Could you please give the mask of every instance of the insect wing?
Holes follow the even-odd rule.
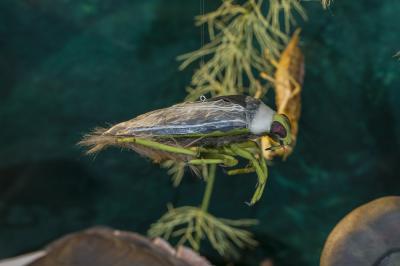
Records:
[[[107,131],[105,134],[127,136],[172,136],[202,134],[206,134],[217,131],[224,132],[239,129],[243,129],[248,127],[248,115],[244,106],[220,99],[216,101],[192,102],[188,102],[172,106],[168,108],[156,110],[142,115],[128,121],[116,125]]]

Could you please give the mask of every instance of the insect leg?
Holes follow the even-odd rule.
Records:
[[[285,110],[288,103],[291,98],[293,98],[301,92],[301,86],[291,75],[287,74],[288,76],[289,82],[294,86],[294,90],[281,101],[279,105],[279,110]]]
[[[296,95],[300,93],[301,89],[301,85],[294,78],[290,76],[290,81],[291,81],[295,88],[292,93],[291,96],[292,98],[296,96]]]
[[[180,147],[173,146],[164,144],[154,141],[148,139],[131,137],[126,137],[124,138],[119,138],[118,137],[117,142],[122,143],[129,143],[141,145],[145,147],[157,150],[173,153],[188,155],[195,156],[198,154],[197,151]]]
[[[237,146],[241,148],[258,148],[258,146],[256,142],[252,141],[245,141],[245,142],[234,144]]]
[[[244,149],[250,153],[252,154],[256,154],[260,150],[259,146],[256,142],[252,141],[246,141],[246,142],[234,144],[238,147]]]
[[[261,198],[266,183],[268,172],[267,174],[265,161],[261,158],[261,160],[264,162],[260,164],[258,160],[249,152],[246,149],[238,147],[237,145],[233,144],[232,146],[231,144],[231,149],[239,156],[244,158],[250,161],[252,164],[258,177],[258,183],[256,187],[256,191],[254,193],[249,205],[253,205]]]
[[[194,165],[198,165],[215,164],[224,164],[224,160],[222,159],[207,159],[203,158],[201,159],[193,159],[188,161],[189,164]]]
[[[276,82],[275,78],[274,78],[265,72],[261,72],[260,75],[263,79],[267,80],[275,84]]]
[[[245,167],[247,168],[243,168],[235,169],[227,171],[228,176],[229,175],[233,175],[244,174],[251,173],[255,172],[255,171],[254,167]]]
[[[233,157],[229,155],[223,154],[202,154],[203,158],[189,160],[189,164],[195,165],[212,164],[222,164],[229,167],[232,167],[238,164],[238,160]]]

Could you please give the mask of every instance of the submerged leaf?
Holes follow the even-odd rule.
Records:
[[[164,162],[160,165],[164,168],[168,168],[168,169],[167,173],[172,176],[171,177],[174,188],[175,187],[179,186],[181,182],[185,172],[186,163],[172,160],[168,160]]]
[[[168,212],[152,225],[148,233],[152,237],[162,237],[166,239],[173,237],[179,238],[178,245],[182,245],[187,243],[193,248],[199,250],[199,243],[197,240],[207,238],[213,247],[221,256],[228,257],[238,257],[237,248],[253,247],[257,245],[257,241],[253,239],[252,233],[239,227],[246,227],[256,225],[259,221],[252,219],[244,219],[236,220],[222,219],[215,217],[199,208],[186,206],[174,209],[169,205]]]

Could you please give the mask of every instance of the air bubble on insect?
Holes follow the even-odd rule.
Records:
[[[207,100],[206,96],[202,95],[199,97],[199,98],[201,102],[205,102]]]

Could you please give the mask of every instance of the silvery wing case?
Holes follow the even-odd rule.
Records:
[[[146,113],[128,121],[120,123],[112,127],[103,134],[105,135],[120,136],[155,137],[171,136],[180,137],[197,136],[206,135],[213,132],[227,132],[235,130],[248,128],[251,121],[255,114],[260,103],[260,101],[248,96],[234,95],[236,96],[225,96],[212,98],[204,101],[190,102],[186,102],[150,112]]]

